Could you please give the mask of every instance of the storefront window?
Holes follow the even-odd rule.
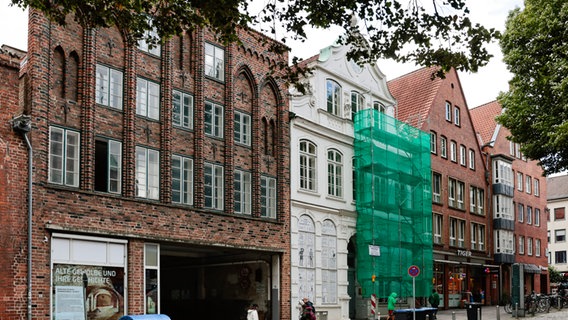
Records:
[[[146,305],[146,314],[157,314],[159,311],[159,290],[158,286],[159,282],[158,272],[159,268],[159,246],[156,244],[145,244],[145,293],[146,297],[145,301]]]

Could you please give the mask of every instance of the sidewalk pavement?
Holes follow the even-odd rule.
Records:
[[[502,306],[498,308],[495,306],[482,306],[481,319],[468,319],[467,313],[467,309],[459,309],[439,310],[437,316],[437,320],[505,320],[518,319],[510,314],[507,314]],[[533,316],[529,314],[525,317],[519,317],[519,319],[533,320],[540,319],[545,319],[547,320],[551,319],[564,320],[568,319],[568,309],[558,310],[552,307],[548,313],[537,313]]]

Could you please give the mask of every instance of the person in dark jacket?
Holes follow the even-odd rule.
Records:
[[[429,302],[433,309],[434,308],[435,309],[433,313],[433,319],[435,319],[437,318],[437,314],[438,308],[440,301],[440,297],[435,288],[434,290],[433,288],[432,293],[428,299]]]

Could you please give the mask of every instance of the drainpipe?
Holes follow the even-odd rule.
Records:
[[[31,121],[31,116],[27,115],[20,115],[12,119],[13,130],[23,135],[27,145],[29,154],[28,157],[28,236],[27,240],[28,246],[28,256],[27,279],[27,310],[28,320],[32,320],[32,246],[32,184],[33,162],[33,149],[27,134],[31,131],[32,126]]]

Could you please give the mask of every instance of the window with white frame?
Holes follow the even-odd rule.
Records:
[[[299,291],[298,293],[300,297],[315,297],[315,291],[316,281],[315,272],[315,251],[316,247],[315,242],[315,225],[313,220],[307,215],[301,215],[298,220],[298,227],[297,256],[291,258],[298,264],[298,281]]]
[[[435,244],[442,244],[443,216],[439,214],[434,213],[433,216],[433,236],[434,236],[433,240]]]
[[[95,97],[96,103],[102,105],[118,109],[122,109],[123,99],[123,72],[98,64],[96,66],[96,86]]]
[[[374,101],[373,104],[373,108],[381,113],[385,113],[386,111],[386,107],[385,105],[378,101]]]
[[[469,167],[470,169],[475,170],[475,151],[473,149],[469,149]]]
[[[436,132],[432,131],[431,130],[430,137],[430,150],[432,154],[437,154],[437,136]]]
[[[454,122],[456,126],[460,126],[461,125],[461,121],[460,116],[461,118],[460,112],[460,108],[455,106],[454,107]]]
[[[160,85],[154,82],[138,77],[137,80],[136,110],[136,113],[141,116],[148,117],[148,118],[157,120],[159,119],[160,103]]]
[[[525,190],[527,194],[531,194],[532,182],[532,178],[530,176],[526,175],[525,178],[526,183],[525,184]]]
[[[532,208],[531,206],[527,206],[527,218],[526,220],[527,224],[532,224],[532,219],[533,221],[532,217],[533,213]]]
[[[479,225],[475,223],[471,223],[470,227],[471,229],[470,233],[471,243],[471,250],[478,250],[478,231]]]
[[[161,54],[161,46],[159,42],[160,40],[159,36],[155,28],[151,30],[146,30],[142,38],[138,42],[138,48],[142,51],[158,56],[162,55]],[[149,38],[153,41],[148,41]],[[151,43],[156,42],[158,43]]]
[[[49,131],[49,174],[48,181],[51,183],[75,187],[79,187],[79,175],[80,169],[79,165],[80,145],[80,136],[79,132],[62,128],[50,126]]]
[[[225,54],[224,49],[205,42],[205,75],[213,78],[220,81],[224,81],[224,62]]]
[[[145,279],[144,277],[145,287],[145,314],[159,314],[161,309],[160,298],[160,284],[159,280],[160,258],[160,248],[159,244],[149,243],[144,243],[144,271]]]
[[[527,255],[532,256],[533,254],[533,238],[529,237],[527,239]]]
[[[234,116],[234,137],[235,143],[244,144],[242,145],[251,146],[251,116],[247,114],[237,111],[235,111]]]
[[[172,165],[172,202],[188,205],[193,205],[193,159],[186,157],[176,155],[172,155],[171,159]]]
[[[276,179],[271,177],[261,176],[261,217],[272,218],[276,218],[276,207],[277,209],[276,200]]]
[[[456,199],[457,197],[457,180],[453,179],[454,178],[449,178],[448,183],[448,206],[451,207],[456,207],[457,205]]]
[[[330,149],[327,154],[328,154],[327,160],[328,164],[328,195],[336,197],[343,197],[342,189],[343,191],[342,180],[343,168],[342,159],[342,155],[339,151],[334,149]]]
[[[495,253],[508,254],[514,254],[514,235],[512,231],[506,230],[494,230],[495,248]]]
[[[455,141],[451,141],[450,144],[450,160],[453,162],[457,162],[457,145]]]
[[[514,220],[514,205],[513,198],[509,197],[499,194],[500,195],[495,195],[494,200],[495,198],[494,205],[494,218],[500,218],[508,220]]]
[[[172,119],[173,125],[187,129],[193,129],[193,110],[194,100],[192,95],[179,91],[173,90],[173,99]]]
[[[515,157],[519,159],[523,158],[522,157],[522,155],[520,145],[519,143],[515,143]]]
[[[224,206],[224,170],[223,166],[210,163],[204,163],[204,207],[210,209],[219,210],[223,210]]]
[[[452,120],[452,108],[451,103],[446,101],[445,106],[445,118],[446,120],[451,122]]]
[[[463,210],[465,209],[465,183],[461,181],[458,181],[457,184],[457,208]]]
[[[437,173],[438,172],[433,172],[432,179],[432,201],[435,203],[441,203],[442,178],[441,174]]]
[[[159,151],[137,146],[136,149],[136,197],[151,199],[155,200],[159,199]]]
[[[466,166],[466,150],[467,150],[465,146],[464,145],[460,145],[460,165],[465,166]]]
[[[223,112],[223,106],[206,101],[205,103],[204,116],[204,131],[206,135],[218,138],[223,138],[223,125],[224,121]]]
[[[535,213],[534,218],[535,216],[534,222],[535,226],[540,226],[540,210],[539,208],[535,208]]]
[[[485,225],[478,224],[478,250],[483,251],[487,250],[485,246],[486,240]]]
[[[251,173],[246,171],[238,170],[238,169],[234,171],[234,209],[235,213],[251,215]]]
[[[122,144],[118,141],[100,138],[95,138],[95,170],[94,174],[95,184],[95,191],[114,193],[121,193],[122,165]]]
[[[499,160],[495,161],[494,162],[494,181],[492,181],[496,184],[502,184],[510,186],[513,186],[513,173],[511,163],[506,162]]]
[[[541,255],[541,240],[539,239],[535,239],[535,255],[536,257],[540,257]]]
[[[524,181],[523,174],[521,172],[517,172],[517,187],[518,191],[523,191],[523,185]]]
[[[540,196],[540,185],[539,180],[535,178],[534,181],[534,187],[533,192],[535,196]]]
[[[519,254],[524,254],[525,252],[524,236],[519,236],[518,239],[518,250]]]
[[[336,82],[332,80],[328,79],[326,82],[327,104],[327,112],[337,116],[341,116],[341,109],[342,111],[341,102],[341,93],[342,89],[340,85]]]
[[[447,158],[447,139],[445,136],[441,136],[440,139],[440,153],[441,157],[446,158]]]
[[[322,250],[321,254],[322,278],[322,304],[333,304],[337,303],[337,233],[335,224],[331,220],[327,219],[322,222],[322,233],[321,240]]]
[[[359,111],[363,109],[365,104],[365,100],[363,95],[355,91],[351,92],[351,106],[352,120],[354,121],[355,114]]]
[[[458,220],[454,218],[450,218],[450,230],[449,234],[450,246],[457,246],[457,242],[458,224]]]
[[[300,177],[299,181],[300,185],[299,187],[305,190],[316,191],[316,172],[317,148],[315,144],[308,140],[300,140],[299,150],[300,162],[300,171],[299,173]]]
[[[465,248],[465,234],[466,222],[463,220],[458,219],[457,221],[458,223],[458,228],[457,241],[458,247],[463,248]]]
[[[509,152],[510,150],[510,155],[513,156],[515,155],[515,143],[513,141],[509,141],[509,145],[510,149]]]
[[[524,223],[524,205],[519,203],[518,205],[517,203],[517,214],[518,222],[522,223],[523,221]]]
[[[470,212],[475,214],[484,215],[484,190],[480,188],[474,186],[470,186]]]

